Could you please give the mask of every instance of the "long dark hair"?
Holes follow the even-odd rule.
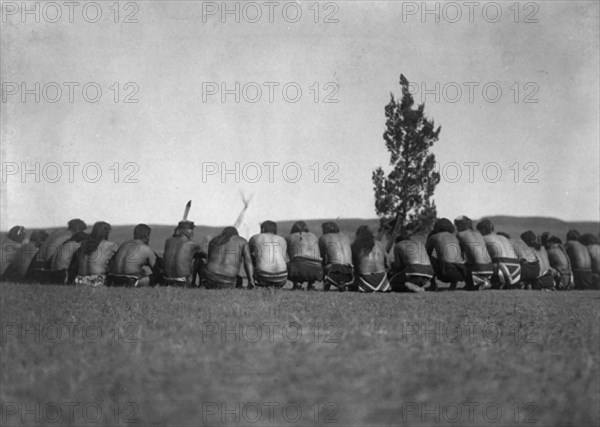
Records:
[[[352,252],[356,257],[360,257],[367,256],[373,249],[375,245],[375,241],[373,233],[371,229],[367,225],[363,225],[358,228],[356,232],[356,236],[355,240],[352,245]]]
[[[101,221],[94,223],[90,238],[87,239],[85,243],[85,254],[89,255],[95,251],[98,247],[101,241],[108,239],[109,234],[111,230],[111,226],[108,223]]]
[[[239,235],[237,229],[231,226],[227,226],[229,227],[225,227],[220,235],[212,239],[209,243],[209,251],[216,249],[226,244],[230,241],[231,237]]]

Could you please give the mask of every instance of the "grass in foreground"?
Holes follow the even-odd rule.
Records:
[[[167,288],[134,289],[23,285],[0,283],[2,335],[1,362],[2,425],[129,425],[228,425],[600,425],[599,334],[600,292],[489,291],[480,293],[450,292],[415,294],[364,294],[252,290],[217,291]]]

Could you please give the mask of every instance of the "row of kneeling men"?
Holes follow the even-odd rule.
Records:
[[[120,245],[109,240],[111,228],[107,222],[96,222],[90,234],[85,233],[86,224],[77,218],[69,221],[67,229],[54,232],[34,231],[26,243],[24,227],[14,226],[8,234],[9,241],[3,244],[1,279],[22,282],[71,284],[93,286],[139,286],[164,285],[215,288],[245,287],[241,272],[243,266],[246,278],[246,289],[257,286],[282,287],[290,280],[293,289],[314,288],[315,282],[323,281],[323,290],[335,289],[368,292],[438,290],[437,281],[449,283],[449,289],[456,289],[459,282],[465,282],[465,290],[500,289],[598,289],[600,247],[595,236],[570,230],[564,246],[558,237],[545,233],[538,238],[532,231],[525,231],[517,241],[500,232],[495,232],[493,224],[487,219],[480,221],[475,230],[469,217],[461,216],[453,222],[444,218],[437,221],[424,242],[403,232],[395,238],[392,263],[383,245],[367,225],[359,226],[353,241],[333,222],[322,223],[322,234],[319,238],[311,232],[303,221],[295,222],[288,237],[278,236],[276,222],[266,221],[261,224],[261,231],[248,241],[239,235],[235,227],[227,227],[204,248],[193,240],[194,222],[180,221],[173,234],[165,243],[163,257],[158,256],[149,245],[151,228],[141,223],[134,228],[133,238]]]

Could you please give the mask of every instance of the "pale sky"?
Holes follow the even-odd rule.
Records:
[[[599,12],[598,1],[536,2],[537,11],[521,2],[516,18],[514,2],[498,2],[502,16],[494,24],[496,10],[481,1],[470,21],[468,8],[460,2],[462,17],[439,2],[440,22],[435,22],[435,12],[421,17],[421,2],[320,2],[318,16],[313,2],[279,2],[269,23],[269,7],[257,1],[263,15],[254,24],[257,9],[239,4],[240,18],[219,15],[222,2],[123,2],[116,18],[110,2],[99,2],[103,16],[94,24],[95,8],[75,9],[70,23],[68,7],[40,9],[39,23],[34,15],[21,15],[21,2],[2,2],[1,71],[2,231],[16,224],[33,227],[62,225],[77,216],[89,223],[103,219],[113,224],[174,223],[180,219],[186,200],[194,200],[190,218],[200,225],[227,225],[234,222],[242,206],[239,191],[254,195],[246,219],[253,231],[261,220],[375,217],[371,171],[390,160],[382,137],[385,125],[384,108],[391,92],[400,95],[399,74],[431,92],[422,99],[421,92],[414,94],[417,102],[425,101],[425,113],[443,128],[433,151],[445,174],[434,195],[439,215],[453,218],[462,213],[474,218],[490,215],[548,216],[566,220],[598,220],[600,207]],[[221,177],[221,164],[232,171],[239,166],[239,183],[234,173]],[[137,6],[136,23],[122,22]],[[101,99],[92,104],[96,86],[102,90]],[[470,181],[468,163],[479,162]],[[298,22],[293,22],[297,5],[303,12]],[[31,91],[22,102],[22,83]],[[222,103],[221,86],[231,91]],[[73,89],[73,103],[69,102],[69,83]],[[88,83],[87,102],[81,88]],[[123,103],[126,95],[138,103]],[[35,172],[23,176],[23,166]],[[94,182],[98,166],[103,175]],[[294,183],[298,167],[303,175]],[[124,182],[131,172],[135,182]]]

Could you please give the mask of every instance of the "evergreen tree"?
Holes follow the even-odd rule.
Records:
[[[383,135],[387,149],[390,153],[390,164],[392,168],[387,177],[380,166],[371,174],[374,185],[376,214],[380,217],[380,235],[385,234],[389,237],[387,249],[391,248],[395,236],[402,232],[415,234],[432,226],[437,214],[435,203],[432,198],[436,186],[440,180],[440,174],[435,171],[435,155],[428,151],[438,139],[442,127],[435,129],[433,120],[427,119],[424,114],[424,103],[413,109],[414,100],[409,88],[409,81],[401,73],[400,80],[403,95],[399,103],[391,93],[391,101],[385,106],[386,130]]]

